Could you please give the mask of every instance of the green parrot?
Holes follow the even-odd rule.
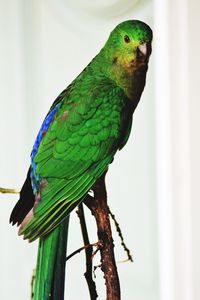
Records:
[[[95,57],[74,81],[60,94],[51,107],[39,131],[31,153],[31,163],[26,180],[20,192],[20,197],[11,214],[10,223],[20,225],[19,234],[30,241],[40,238],[38,253],[36,275],[36,281],[34,291],[34,300],[64,299],[64,287],[66,252],[69,214],[84,198],[93,187],[98,178],[103,175],[112,161],[116,152],[122,148],[128,140],[131,129],[133,113],[139,101],[145,85],[148,63],[151,52],[152,31],[149,26],[139,20],[129,20],[119,24],[111,33],[105,45]]]

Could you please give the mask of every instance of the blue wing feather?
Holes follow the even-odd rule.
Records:
[[[37,194],[38,191],[40,186],[40,176],[37,174],[36,169],[37,165],[34,161],[34,158],[37,153],[38,149],[43,138],[55,116],[57,112],[60,107],[61,103],[57,103],[53,108],[47,115],[43,122],[41,127],[36,138],[31,154],[31,172],[30,174],[31,178],[31,182],[34,194]]]

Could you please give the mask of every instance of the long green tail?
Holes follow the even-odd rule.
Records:
[[[51,232],[46,236],[40,239],[39,243],[38,252],[36,271],[36,275],[33,292],[33,300],[64,300],[64,288],[65,274],[66,256],[67,240],[68,232],[69,216],[59,225]]]

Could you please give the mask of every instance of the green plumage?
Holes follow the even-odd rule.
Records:
[[[34,286],[34,300],[49,299],[64,299],[64,285],[65,271],[66,253],[68,226],[69,219],[67,217],[52,233],[47,236],[40,238],[38,250],[37,264],[36,269],[36,280]]]
[[[33,240],[47,233],[65,217],[69,214],[75,203],[77,204],[82,199],[98,178],[104,173],[107,168],[109,163],[113,160],[114,155],[124,142],[124,133],[127,133],[127,126],[131,121],[132,115],[128,101],[128,99],[122,90],[114,82],[99,75],[96,78],[96,70],[90,64],[78,78],[72,83],[71,88],[64,93],[61,102],[61,106],[47,132],[41,142],[37,153],[34,160],[37,165],[36,171],[41,177],[45,179],[45,185],[41,190],[41,201],[34,211],[34,217],[22,230],[24,237]]]
[[[27,215],[20,228],[20,234],[31,241],[41,237],[39,249],[35,293],[34,300],[63,299],[63,295],[54,297],[50,295],[52,290],[56,289],[56,281],[52,281],[57,275],[56,270],[60,270],[63,286],[64,276],[64,267],[61,272],[59,265],[66,263],[63,259],[66,248],[67,231],[63,226],[67,226],[69,212],[82,201],[88,192],[93,186],[98,178],[107,170],[108,166],[113,160],[115,153],[125,145],[130,133],[133,113],[139,101],[145,84],[148,61],[151,51],[152,30],[144,23],[139,21],[127,21],[118,25],[112,32],[107,42],[100,52],[66,90],[61,93],[51,108],[49,113],[59,105],[47,132],[44,133],[34,158],[34,171],[40,179],[40,185],[32,212]]]

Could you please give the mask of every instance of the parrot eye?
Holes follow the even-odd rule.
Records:
[[[130,39],[128,35],[125,35],[124,38],[125,43],[130,43]]]

